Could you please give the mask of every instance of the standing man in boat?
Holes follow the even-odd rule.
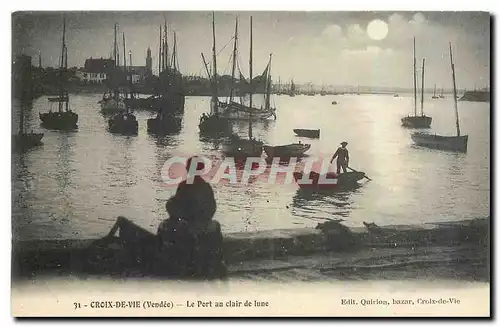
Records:
[[[349,155],[348,151],[346,147],[348,143],[344,141],[342,142],[341,143],[341,147],[338,148],[330,161],[331,164],[337,157],[337,168],[336,173],[339,174],[341,173],[341,168],[343,172],[343,173],[347,172],[347,168],[349,164]]]

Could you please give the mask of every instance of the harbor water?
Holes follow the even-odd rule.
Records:
[[[413,97],[409,94],[396,97],[390,95],[273,96],[277,112],[277,121],[256,122],[253,127],[254,135],[266,144],[279,145],[300,141],[312,145],[308,155],[330,157],[342,141],[349,142],[350,166],[367,174],[373,181],[363,181],[363,186],[353,191],[330,194],[304,194],[295,183],[284,185],[271,185],[261,181],[247,185],[225,183],[213,185],[217,203],[216,219],[221,223],[223,233],[248,232],[253,233],[278,229],[313,228],[328,219],[342,218],[346,226],[363,227],[363,221],[375,223],[380,226],[452,221],[488,217],[490,212],[490,103],[459,102],[461,133],[469,135],[468,153],[456,153],[420,148],[413,145],[410,136],[411,130],[401,127],[400,118],[413,113]],[[161,173],[164,163],[174,155],[204,155],[221,158],[220,144],[199,137],[198,123],[200,115],[209,110],[209,97],[187,97],[181,131],[176,135],[158,137],[147,134],[146,120],[154,115],[146,111],[135,112],[139,122],[138,136],[111,135],[107,130],[107,118],[100,114],[100,94],[70,95],[70,106],[79,116],[79,129],[75,132],[61,132],[45,130],[39,124],[38,113],[49,111],[50,105],[46,97],[38,98],[27,112],[27,123],[33,130],[45,132],[42,146],[12,157],[12,227],[14,240],[57,239],[85,239],[105,236],[118,216],[125,216],[146,229],[155,232],[160,222],[166,218],[165,202],[176,191],[162,182]],[[456,131],[452,97],[432,100],[428,94],[424,112],[433,118],[431,133],[454,135]],[[295,137],[293,128],[321,129],[321,138],[313,140]],[[247,137],[248,121],[234,123],[234,130],[242,137]],[[14,103],[13,129],[17,131],[17,115],[19,104]]]

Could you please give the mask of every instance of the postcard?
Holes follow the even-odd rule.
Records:
[[[20,11],[12,13],[12,259],[11,314],[16,317],[301,317],[490,317],[490,148],[490,51],[490,14],[486,12],[250,11]]]

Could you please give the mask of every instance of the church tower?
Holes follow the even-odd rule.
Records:
[[[152,75],[152,63],[151,50],[148,46],[146,60],[146,72],[148,75]]]

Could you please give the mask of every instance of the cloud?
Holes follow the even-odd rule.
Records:
[[[338,25],[334,24],[326,27],[322,32],[322,36],[326,38],[335,39],[342,38],[342,28]]]

